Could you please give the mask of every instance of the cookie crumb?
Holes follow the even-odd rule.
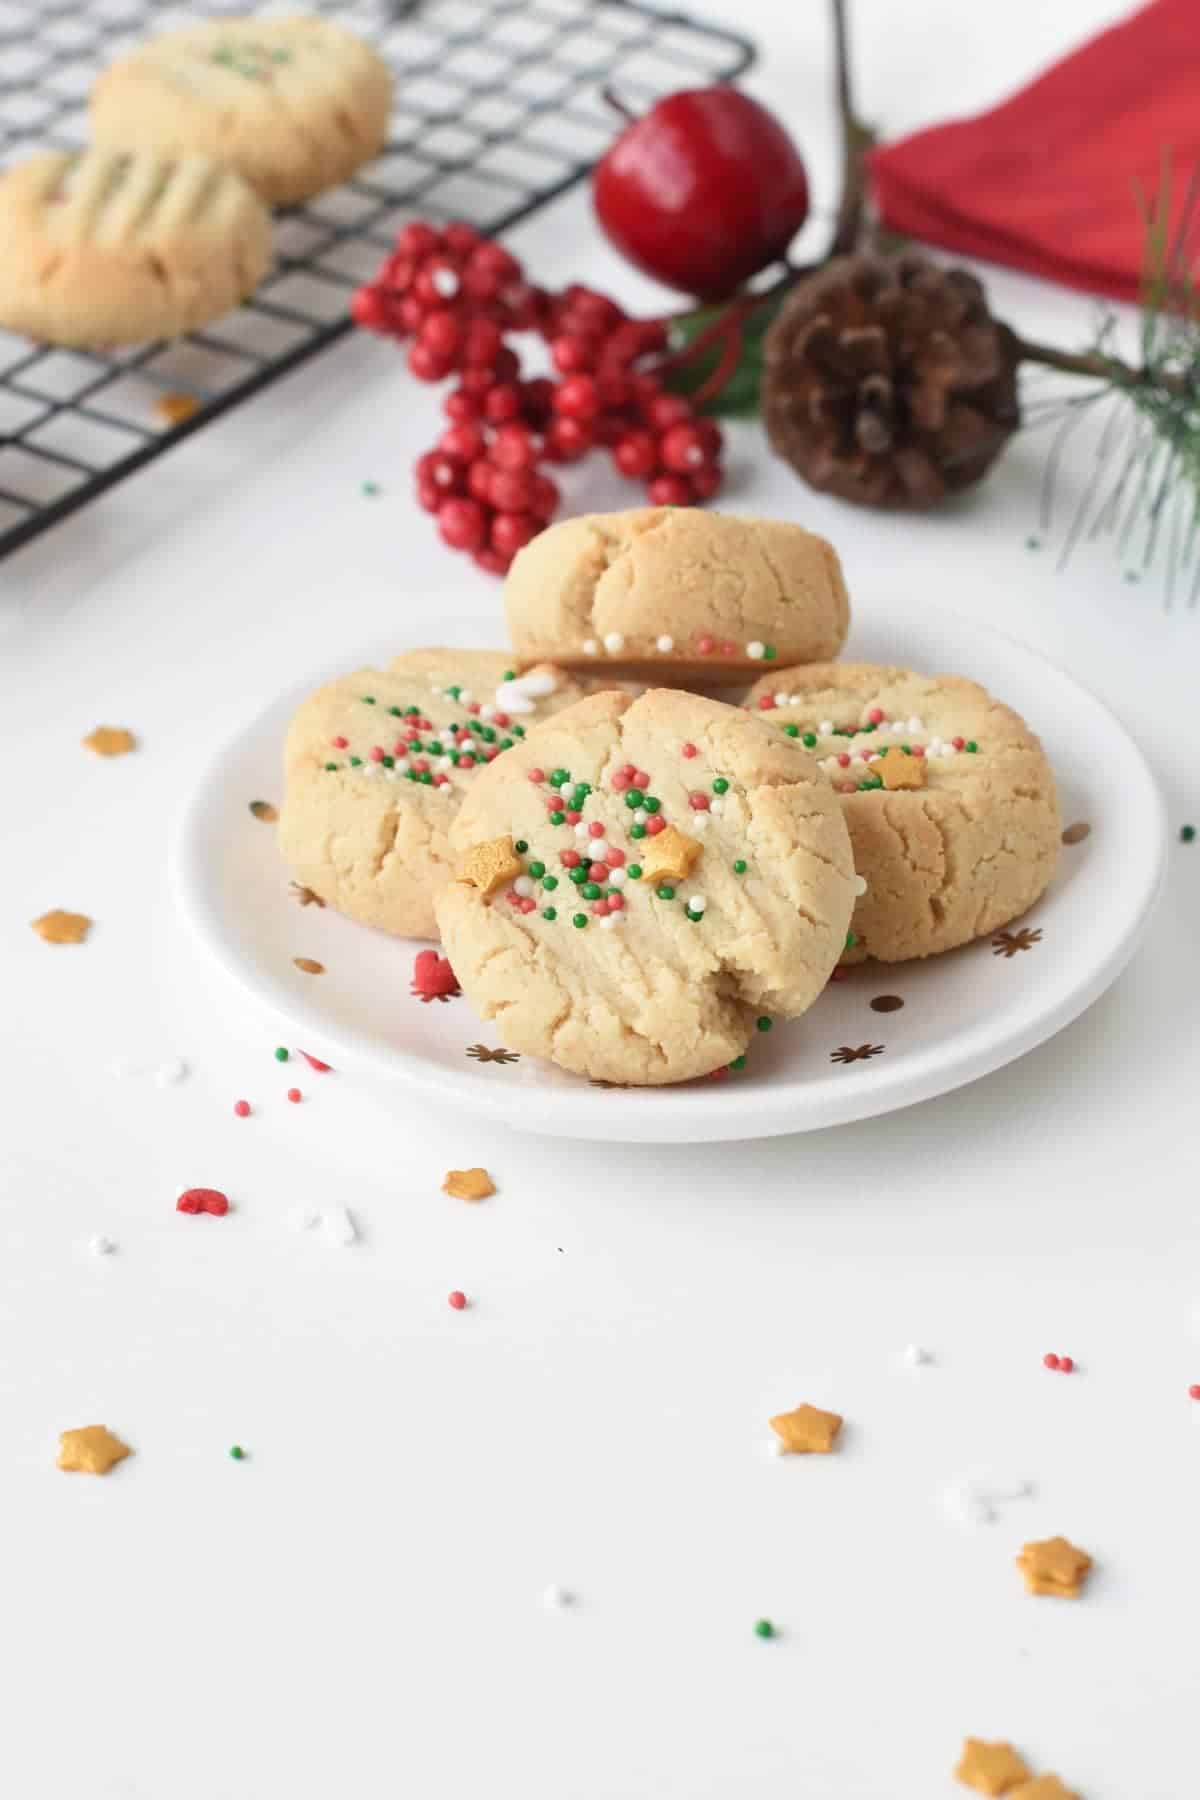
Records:
[[[843,1424],[842,1416],[813,1406],[807,1403],[803,1403],[792,1411],[774,1416],[768,1421],[782,1443],[785,1453],[798,1454],[814,1453],[825,1454],[831,1452]]]
[[[65,1471],[104,1475],[123,1459],[132,1454],[132,1450],[102,1424],[68,1430],[60,1434],[57,1467]]]
[[[460,859],[455,878],[478,889],[484,900],[489,900],[500,887],[521,875],[523,866],[515,851],[512,836],[506,834],[475,846]]]
[[[1049,1773],[1035,1778],[1007,1791],[1007,1800],[1080,1800],[1078,1793],[1068,1789],[1055,1774]]]
[[[82,746],[103,757],[112,757],[131,753],[136,747],[137,740],[128,729],[103,726],[98,726],[87,736],[81,740]]]
[[[85,940],[93,922],[88,916],[60,909],[54,909],[31,922],[32,928],[46,942],[53,944],[78,944]]]
[[[1086,840],[1092,830],[1090,824],[1080,821],[1070,825],[1063,830],[1061,840],[1064,845],[1072,846]]]
[[[480,1201],[493,1195],[497,1190],[487,1171],[479,1166],[469,1169],[448,1171],[442,1184],[443,1191],[449,1195],[469,1201]]]
[[[249,803],[249,811],[257,821],[273,823],[278,821],[278,811],[272,803],[261,800],[256,800]]]
[[[171,391],[160,394],[154,404],[154,411],[163,422],[172,427],[179,425],[195,415],[200,408],[200,401],[192,395],[182,392]]]
[[[87,1240],[86,1249],[91,1256],[98,1258],[113,1255],[118,1247],[115,1240],[104,1234],[95,1234]]]
[[[306,957],[294,957],[293,962],[295,967],[306,974],[319,975],[325,973],[325,966],[320,962],[314,959]]]
[[[1027,1592],[1036,1595],[1072,1598],[1079,1597],[1085,1578],[1093,1565],[1091,1556],[1060,1535],[1046,1540],[1034,1541],[1025,1544],[1015,1561],[1023,1576]]]
[[[1018,1784],[1030,1780],[1030,1771],[1023,1760],[1009,1743],[998,1741],[990,1742],[967,1737],[954,1773],[958,1781],[987,1796],[1002,1796]]]
[[[916,1367],[926,1365],[932,1361],[931,1352],[914,1343],[906,1346],[903,1354],[904,1360],[909,1367]]]

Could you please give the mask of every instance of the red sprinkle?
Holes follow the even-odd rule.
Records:
[[[331,1065],[314,1057],[308,1053],[300,1049],[299,1053],[313,1070],[317,1072],[331,1072]]]
[[[709,795],[701,791],[693,791],[689,796],[689,806],[696,811],[708,811],[710,804]]]
[[[526,915],[533,912],[536,906],[535,900],[531,897],[522,897],[519,902],[519,907],[521,912]]]
[[[250,1115],[251,1111],[251,1107],[249,1102],[243,1099],[239,1099],[235,1104],[233,1109],[236,1116],[244,1118]]]
[[[644,792],[650,788],[651,782],[651,777],[649,773],[639,769],[634,772],[633,779],[635,787]]]
[[[924,757],[926,753],[925,748],[919,745],[915,745],[911,747],[911,754],[915,757]]]
[[[610,913],[620,911],[624,908],[625,904],[624,896],[620,892],[608,895],[607,902],[607,908]]]
[[[602,898],[592,903],[591,908],[593,915],[598,916],[605,916],[609,909],[609,904],[606,899]]]
[[[577,810],[573,809],[567,811],[565,816],[567,824],[573,826],[581,821],[582,814]]]
[[[535,785],[542,785],[545,780],[545,772],[541,767],[536,767],[528,770],[528,780]]]
[[[394,757],[402,757],[408,754],[408,741],[397,741],[393,746],[392,753]]]
[[[760,696],[758,703],[760,710],[770,710],[775,709],[777,703],[774,695],[769,693]]]
[[[411,989],[412,993],[426,1003],[440,997],[450,998],[461,992],[449,960],[439,955],[436,950],[428,949],[417,953],[414,962]]]
[[[848,767],[851,762],[851,754],[843,752],[838,754],[837,759],[839,766],[843,767]]]
[[[195,1215],[206,1212],[215,1216],[224,1216],[229,1211],[229,1202],[227,1196],[220,1191],[206,1188],[191,1188],[184,1191],[176,1200],[176,1211]]]
[[[1191,1399],[1200,1401],[1200,1382],[1189,1386],[1188,1392]]]
[[[733,641],[727,640],[721,644],[721,653],[726,656],[732,656],[736,651],[736,645]]]
[[[966,739],[961,736],[956,736],[951,740],[955,749],[961,751],[965,748]]]
[[[867,716],[869,722],[875,724],[881,723],[884,719],[885,715],[882,709],[876,707],[869,710]]]
[[[474,702],[469,705],[467,710],[470,715],[479,716],[481,709],[481,703]]]
[[[697,650],[702,655],[706,655],[711,654],[714,648],[714,639],[710,636],[702,636],[697,641]]]
[[[287,1089],[287,1098],[290,1103],[299,1103],[303,1097],[300,1089],[296,1088]]]
[[[504,712],[495,712],[493,716],[493,723],[500,728],[504,728],[508,726],[510,722],[510,718],[508,714]]]
[[[369,759],[375,762],[381,762],[385,753],[381,745],[373,745],[369,751]]]
[[[646,834],[652,837],[657,835],[666,828],[667,822],[661,814],[650,815],[646,822],[645,829]]]
[[[626,860],[626,853],[618,847],[610,847],[606,854],[606,861],[609,868],[615,868],[622,867]]]
[[[468,1303],[466,1295],[461,1290],[453,1290],[448,1297],[448,1303],[454,1310],[462,1310],[466,1308]]]
[[[596,862],[589,865],[588,871],[589,879],[594,882],[604,882],[608,876],[608,864]]]
[[[348,748],[348,740],[345,736],[339,735],[332,737],[331,742],[332,746],[341,749]]]
[[[681,753],[685,759],[689,759],[694,758],[698,753],[697,748],[694,743],[686,742],[681,746]]]
[[[1043,1357],[1043,1364],[1047,1369],[1056,1370],[1060,1368],[1060,1359],[1055,1353],[1046,1353]]]
[[[603,837],[605,830],[604,824],[600,821],[596,820],[589,823],[589,835],[594,838]]]
[[[561,852],[560,859],[564,867],[573,868],[578,866],[582,859],[580,853],[572,848]]]
[[[619,770],[612,775],[610,785],[614,792],[623,792],[631,786],[631,778],[625,774],[623,770]]]
[[[1069,1373],[1073,1371],[1075,1366],[1072,1357],[1068,1356],[1063,1356],[1059,1358],[1059,1367],[1062,1372]]]

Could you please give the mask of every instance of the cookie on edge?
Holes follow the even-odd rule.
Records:
[[[633,1085],[662,1085],[706,1074],[738,1058],[772,1015],[798,1016],[818,997],[842,950],[857,888],[847,831],[835,795],[809,756],[766,724],[718,701],[654,688],[636,699],[616,690],[590,696],[535,730],[473,783],[451,832],[458,877],[437,895],[436,910],[444,945],[460,984],[483,1018],[499,1020],[504,1043],[595,1079]]]
[[[432,894],[452,873],[449,830],[460,803],[492,758],[509,753],[535,721],[578,699],[584,690],[561,671],[543,667],[516,676],[513,659],[506,653],[431,648],[404,653],[383,670],[369,669],[337,678],[306,699],[291,722],[285,746],[285,795],[279,823],[279,846],[298,883],[339,912],[391,934],[424,938],[437,937]]]
[[[933,955],[987,935],[1026,912],[1043,893],[1055,872],[1061,831],[1053,773],[1038,738],[1018,714],[970,680],[865,663],[790,668],[764,677],[747,694],[745,706],[816,756],[842,800],[858,871],[868,884],[850,926],[857,942],[844,960],[904,961]]]
[[[849,602],[838,556],[825,539],[785,521],[736,517],[694,508],[645,508],[566,519],[543,531],[518,553],[505,580],[504,601],[513,650],[526,659],[549,658],[568,668],[593,669],[598,665],[651,682],[744,685],[768,663],[823,662],[837,655],[848,632]]]
[[[0,176],[0,327],[47,343],[80,347],[147,342],[196,330],[241,303],[256,288],[270,265],[271,219],[261,201],[234,170],[197,154],[172,158],[150,150],[118,151],[93,147],[78,154],[48,153],[16,165]]]
[[[363,40],[326,18],[291,16],[226,18],[180,29],[150,40],[104,70],[92,88],[89,114],[96,143],[124,148],[153,148],[163,153],[199,152],[232,164],[270,205],[299,203],[343,181],[380,152],[387,139],[393,81],[387,65]]]

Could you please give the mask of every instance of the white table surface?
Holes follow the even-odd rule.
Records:
[[[948,1799],[962,1735],[1008,1737],[1090,1800],[1181,1800],[1195,1792],[1195,1620],[1200,1353],[1195,1101],[1200,850],[1173,844],[1168,891],[1149,941],[1116,987],[1078,1023],[1014,1067],[932,1104],[836,1132],[693,1151],[544,1142],[276,1065],[279,1028],[218,981],[170,914],[163,861],[172,819],[213,748],[276,690],[355,644],[449,609],[495,620],[498,586],[440,547],[409,496],[410,463],[437,431],[438,394],[411,382],[388,345],[346,341],[0,566],[0,678],[8,816],[3,838],[0,1346],[4,1518],[2,1786],[22,1800],[239,1800],[498,1795],[513,1800]],[[837,540],[854,588],[995,621],[1073,670],[1126,720],[1162,776],[1174,829],[1200,806],[1184,725],[1195,703],[1200,614],[1165,609],[1155,580],[1131,587],[1104,547],[1085,547],[1064,573],[1031,550],[1043,442],[1023,436],[970,504],[920,521],[880,518],[814,497],[744,427],[734,435],[728,505],[799,518]],[[859,0],[857,33],[863,108],[888,134],[985,103],[1121,7],[1090,0],[968,9],[954,0]],[[835,171],[821,7],[740,0],[765,55],[750,85],[792,120],[827,208]],[[600,246],[578,192],[513,240],[542,279],[591,279],[646,308],[654,296]],[[1062,1530],[1099,1565],[1078,1605],[1027,1599],[1011,1562],[1022,1540]],[[849,1420],[837,1457],[778,1461],[762,1454],[768,1414],[807,1397]],[[1087,332],[1090,301],[995,272],[995,308],[1065,343]],[[106,1482],[56,1473],[57,1431],[102,1418],[138,1452]],[[942,1492],[975,1466],[1037,1488],[974,1532],[948,1522]],[[343,1253],[290,1229],[296,1204],[349,1203],[364,1237]],[[85,948],[47,949],[27,921],[60,905],[98,921]],[[194,1072],[177,1088],[111,1078],[108,1062],[178,1055]],[[480,1162],[501,1192],[476,1208],[439,1193],[445,1169]],[[237,1209],[225,1220],[177,1216],[175,1193],[192,1182],[226,1188]],[[139,754],[110,764],[78,748],[98,721],[135,728]],[[574,484],[579,505],[627,503],[630,492],[596,470]],[[557,1581],[579,1596],[570,1612],[543,1612],[542,1589]],[[1077,1375],[1049,1376],[1039,1359],[1051,1347],[1075,1355]],[[78,1247],[96,1231],[119,1242],[104,1260]],[[1065,500],[1090,476],[1083,457],[1066,466]],[[910,1341],[934,1353],[917,1371],[899,1359]],[[751,1634],[761,1614],[781,1628],[773,1644]],[[457,1285],[475,1302],[460,1316],[444,1300]]]

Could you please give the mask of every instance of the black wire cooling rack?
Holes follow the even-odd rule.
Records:
[[[462,218],[492,234],[516,223],[581,179],[611,139],[614,123],[599,94],[607,83],[618,83],[623,98],[644,104],[673,89],[733,77],[752,61],[751,43],[730,31],[622,0],[307,0],[310,9],[336,16],[374,43],[395,70],[394,130],[385,153],[347,184],[277,216],[274,272],[246,304],[207,329],[177,341],[110,352],[53,350],[0,331],[0,555],[7,553],[307,358],[348,329],[352,289],[373,273],[400,225],[411,217]],[[191,20],[160,0],[0,0],[0,167],[45,149],[71,149],[87,141],[87,93],[98,69],[147,36]],[[249,11],[246,0],[207,0],[204,16]],[[196,408],[181,420],[176,398]]]

